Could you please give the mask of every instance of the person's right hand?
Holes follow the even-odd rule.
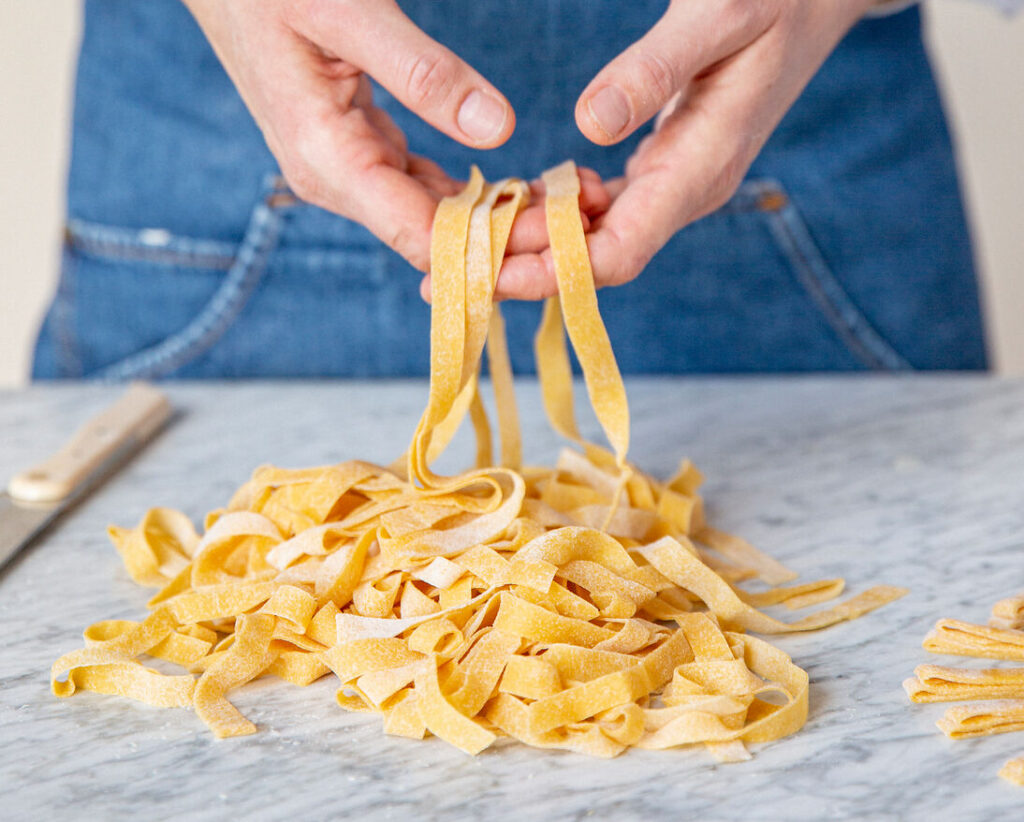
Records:
[[[450,178],[436,163],[409,152],[404,134],[384,111],[374,106],[368,74],[417,115],[455,140],[475,148],[493,148],[505,142],[514,130],[515,116],[510,104],[489,82],[449,50],[426,35],[390,0],[183,0],[198,21],[256,121],[292,190],[302,199],[360,223],[422,271],[428,270],[431,226],[438,199],[458,191],[462,184]],[[510,251],[539,251],[547,244],[541,221],[528,218],[510,242]]]

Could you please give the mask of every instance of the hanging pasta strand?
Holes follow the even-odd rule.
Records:
[[[503,321],[492,299],[511,229],[530,192],[518,179],[488,185],[474,167],[465,190],[438,205],[432,236],[431,374],[427,403],[405,455],[389,469],[356,460],[318,468],[259,467],[227,505],[209,514],[201,537],[181,513],[155,508],[133,529],[111,529],[111,537],[135,581],[160,588],[144,621],[103,621],[85,630],[85,647],[60,657],[52,667],[52,691],[63,698],[80,689],[119,695],[166,707],[190,707],[218,738],[248,734],[258,729],[230,703],[230,692],[259,676],[274,675],[301,687],[329,674],[338,678],[337,702],[343,709],[381,714],[385,732],[417,739],[431,733],[474,755],[505,734],[530,745],[610,758],[630,747],[661,749],[701,744],[721,762],[748,758],[745,743],[775,740],[799,730],[807,716],[808,675],[777,648],[748,634],[812,630],[861,615],[902,595],[904,590],[883,585],[792,623],[769,617],[754,606],[819,604],[840,595],[841,579],[748,593],[735,584],[750,575],[778,583],[791,573],[755,549],[704,524],[699,472],[687,462],[665,483],[628,465],[629,415],[625,391],[600,314],[579,209],[579,179],[572,162],[545,173],[547,223],[560,294],[546,304],[535,347],[544,406],[555,429],[583,449],[564,451],[554,467],[522,469],[521,437]],[[613,451],[584,442],[576,425],[565,328],[581,365],[590,402]],[[454,476],[437,475],[430,467],[468,415],[477,434],[476,468]],[[480,395],[480,361],[486,348],[494,390],[501,446],[495,466],[490,423]],[[181,666],[181,674],[167,675],[142,664],[150,656]],[[705,549],[697,549],[690,537],[703,536]]]

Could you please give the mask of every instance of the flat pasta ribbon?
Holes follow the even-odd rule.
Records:
[[[1024,667],[972,668],[920,665],[903,685],[912,702],[921,703],[987,700],[949,707],[935,725],[951,739],[969,738],[1024,730]],[[952,619],[940,619],[922,642],[923,648],[933,653],[1020,662],[1024,660],[1024,628],[1024,597],[1018,596],[998,601],[993,607],[988,625],[980,625]],[[1024,785],[1024,756],[1007,762],[997,775],[1015,785]]]
[[[564,451],[554,467],[522,467],[520,433],[503,320],[493,295],[512,225],[529,198],[529,188],[517,179],[488,184],[474,167],[466,189],[437,208],[431,247],[432,292],[430,385],[427,403],[405,455],[387,468],[359,461],[295,470],[262,465],[222,509],[209,514],[202,537],[181,513],[155,508],[133,529],[111,529],[111,536],[136,582],[159,587],[144,622],[106,621],[86,629],[86,647],[61,657],[52,668],[52,688],[59,697],[84,690],[118,694],[160,706],[190,707],[218,738],[253,733],[257,728],[229,702],[230,690],[270,674],[302,686],[329,674],[338,679],[337,703],[346,710],[380,713],[385,732],[417,739],[432,734],[473,755],[507,735],[533,746],[610,757],[630,747],[657,749],[703,744],[719,762],[749,759],[745,743],[775,740],[799,730],[808,715],[808,676],[779,649],[742,631],[773,633],[817,629],[861,614],[902,595],[903,589],[881,586],[797,622],[781,622],[756,609],[776,605],[799,608],[833,599],[843,590],[842,579],[748,592],[737,583],[754,576],[774,587],[795,574],[740,539],[706,524],[698,470],[687,461],[664,483],[628,463],[629,413],[625,389],[600,315],[579,207],[579,178],[572,162],[545,173],[547,223],[560,294],[547,302],[535,346],[545,409],[554,428],[582,449]],[[590,401],[611,449],[584,442],[576,424],[566,332],[583,372]],[[430,467],[468,415],[477,438],[476,467],[457,476],[440,476]],[[480,364],[486,350],[497,407],[500,458],[495,461],[490,425],[480,391]],[[183,672],[168,676],[142,664],[151,656],[179,665]]]

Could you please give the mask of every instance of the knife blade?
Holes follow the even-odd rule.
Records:
[[[143,447],[172,417],[172,406],[164,394],[146,383],[133,383],[117,402],[84,424],[60,450],[41,463],[15,476],[10,482],[5,492],[0,492],[0,570],[59,516],[87,495]]]

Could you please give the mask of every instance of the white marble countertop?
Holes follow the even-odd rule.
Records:
[[[810,579],[844,575],[851,593],[881,581],[911,587],[908,597],[863,619],[813,634],[775,639],[812,677],[810,719],[796,736],[755,747],[752,762],[716,766],[703,750],[633,751],[609,762],[504,743],[473,759],[435,739],[420,742],[384,736],[377,717],[344,713],[335,704],[329,678],[303,690],[271,678],[254,683],[231,697],[261,730],[254,736],[218,742],[190,711],[157,709],[90,693],[59,701],[49,692],[48,669],[55,656],[80,645],[80,630],[97,619],[141,616],[148,593],[130,582],[104,533],[107,523],[133,524],[153,504],[177,506],[196,518],[223,502],[257,464],[312,465],[352,458],[390,461],[406,444],[426,395],[424,383],[220,384],[167,386],[181,417],[150,448],[0,575],[0,780],[5,801],[0,817],[15,819],[289,819],[365,818],[814,820],[854,818],[876,820],[1008,820],[1024,806],[1024,791],[996,778],[1005,759],[1024,753],[1024,733],[951,743],[933,725],[944,706],[910,706],[899,684],[917,664],[931,660],[919,643],[934,620],[945,615],[982,622],[993,600],[1024,590],[1024,383],[981,377],[630,380],[635,462],[664,476],[684,453],[709,477],[705,490],[713,523],[742,534]],[[0,477],[6,477],[54,448],[68,431],[115,396],[119,388],[72,385],[0,393]],[[527,383],[520,392],[528,460],[551,462],[559,444],[542,419],[535,386]],[[467,439],[455,450],[469,459]]]

